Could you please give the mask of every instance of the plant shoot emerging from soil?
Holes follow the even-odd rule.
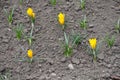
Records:
[[[4,10],[7,17],[8,23],[9,21],[9,26],[12,24],[13,20],[14,7],[9,11],[8,12],[5,8]]]
[[[83,11],[85,8],[85,0],[80,0],[80,6]]]
[[[85,30],[86,28],[87,30],[87,23],[86,16],[84,16],[83,20],[80,21],[80,27]]]
[[[50,2],[52,5],[56,5],[56,0],[50,0]]]
[[[105,38],[105,40],[109,48],[110,48],[114,45],[115,41],[115,36],[113,36],[110,38],[111,37],[107,35]]]
[[[33,31],[34,27],[33,25],[30,33],[30,35],[31,36],[27,37],[28,42],[30,46],[32,45],[33,37]]]
[[[120,18],[117,22],[116,26],[115,24],[115,30],[116,28],[117,33],[120,33]]]
[[[7,72],[3,75],[0,74],[0,80],[10,80],[11,75],[10,72]]]
[[[23,0],[19,0],[20,5],[22,5],[23,4]]]
[[[16,26],[15,29],[14,28],[16,35],[17,39],[20,40],[22,36],[23,32],[23,24],[17,24],[17,28]]]
[[[64,31],[65,44],[64,45],[64,54],[67,58],[68,57],[72,54],[73,50],[72,46],[70,46],[69,39],[69,38]]]
[[[77,47],[81,42],[82,44],[83,36],[80,34],[78,34],[74,32],[73,31],[71,37],[73,45],[72,43],[73,47],[76,43]]]

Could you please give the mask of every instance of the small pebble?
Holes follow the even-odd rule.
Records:
[[[51,76],[54,77],[57,75],[55,73],[51,73]]]
[[[73,70],[74,69],[73,64],[69,64],[68,67],[69,69]]]
[[[75,58],[72,58],[72,63],[77,64],[79,64],[80,63],[79,59]]]
[[[66,59],[64,56],[61,60],[62,64],[63,63],[67,60]]]
[[[101,53],[99,54],[98,55],[99,60],[100,59],[104,59],[104,55],[105,54]]]

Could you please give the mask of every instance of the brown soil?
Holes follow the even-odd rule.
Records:
[[[112,76],[118,77],[119,78],[115,80],[119,80],[120,74],[120,34],[117,34],[114,28],[115,25],[117,21],[120,17],[120,0],[86,0],[86,7],[84,11],[83,12],[80,8],[80,4],[79,0],[57,0],[57,4],[53,7],[50,3],[49,0],[24,0],[24,2],[20,8],[20,6],[18,2],[18,0],[0,0],[0,75],[5,76],[6,76],[11,80],[114,80]],[[106,34],[115,35],[115,38],[116,37],[114,46],[113,46],[110,50],[105,43],[103,43],[100,49],[100,53],[98,54],[98,58],[96,63],[93,63],[92,58],[87,52],[84,48],[84,45],[80,44],[78,47],[73,50],[73,53],[71,57],[66,58],[63,54],[63,49],[61,48],[64,37],[63,32],[59,26],[58,28],[58,25],[57,16],[59,12],[64,12],[67,19],[67,27],[64,31],[68,34],[70,34],[73,30],[78,33],[84,34],[84,32],[79,26],[79,22],[83,17],[85,14],[87,17],[88,23],[88,27],[87,32],[88,36],[86,40],[85,41],[92,37],[96,37],[99,41],[103,39],[106,35]],[[33,36],[34,34],[35,40],[33,43],[32,47],[29,47],[27,41],[23,39],[24,40],[19,41],[16,39],[15,32],[9,27],[7,19],[4,12],[4,8],[8,10],[9,10],[14,6],[15,8],[14,14],[13,18],[14,18],[13,22],[12,27],[14,27],[19,23],[23,23],[24,25],[24,30],[27,34],[30,30],[30,23],[27,15],[26,14],[26,9],[31,6],[34,10],[36,14],[36,19],[34,31]],[[26,57],[26,53],[29,48],[33,49],[35,59],[33,63],[29,63],[25,61],[19,61],[22,59]],[[74,65],[74,69],[69,69],[68,66],[70,64]],[[9,76],[6,75],[9,74]]]

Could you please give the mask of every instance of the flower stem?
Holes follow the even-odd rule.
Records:
[[[29,58],[28,61],[30,63],[34,62],[33,61],[33,58]]]
[[[33,59],[32,57],[30,60],[30,63],[32,63]]]
[[[30,37],[32,37],[34,27],[34,23],[30,24],[32,25],[31,34],[30,32]]]
[[[65,27],[63,24],[62,27],[63,32]]]
[[[93,59],[96,63],[97,57],[94,49],[93,51]]]
[[[28,38],[29,44],[30,46],[32,43],[32,38],[34,26],[34,23],[32,23],[32,27],[29,39]]]
[[[13,23],[9,22],[9,26],[11,29],[12,25],[12,24]]]

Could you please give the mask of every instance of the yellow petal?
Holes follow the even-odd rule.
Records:
[[[89,43],[91,48],[94,49],[96,49],[97,42],[96,38],[91,38],[90,40],[89,38]]]
[[[33,52],[30,48],[27,53],[27,56],[30,58],[34,57],[33,56]]]
[[[32,18],[35,18],[35,13],[32,13]]]
[[[62,25],[64,25],[64,19],[59,19],[59,23]]]
[[[27,11],[28,16],[32,17],[33,15],[33,9],[32,8],[28,8]]]
[[[61,25],[64,25],[65,21],[65,14],[64,14],[60,12],[58,15],[58,20]]]

